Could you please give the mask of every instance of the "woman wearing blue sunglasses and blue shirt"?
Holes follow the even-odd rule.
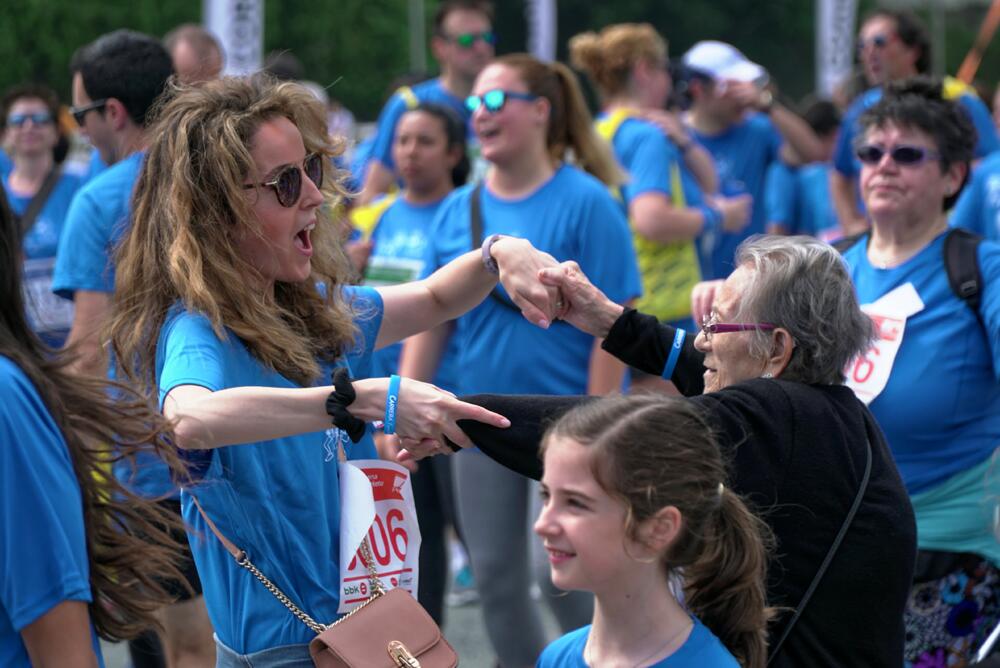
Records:
[[[861,163],[860,186],[872,228],[844,253],[861,303],[879,327],[876,347],[848,370],[848,382],[868,405],[883,429],[914,506],[917,522],[919,555],[906,616],[906,666],[936,656],[935,665],[964,665],[1000,618],[1000,545],[995,538],[993,453],[1000,440],[1000,246],[984,241],[975,249],[981,274],[979,307],[975,311],[950,288],[944,248],[949,236],[946,211],[955,202],[966,180],[976,136],[968,119],[955,104],[942,99],[940,86],[928,81],[915,80],[889,88],[881,101],[860,118],[862,132],[855,151]]]
[[[622,209],[609,194],[608,186],[620,184],[623,176],[607,145],[597,137],[574,75],[563,65],[542,63],[529,56],[520,54],[500,57],[481,72],[467,101],[483,157],[491,164],[482,185],[460,188],[445,201],[436,221],[427,271],[440,267],[481,243],[489,244],[508,235],[523,237],[558,259],[576,259],[621,303],[634,299],[642,292],[631,237]],[[540,546],[532,546],[528,518],[538,493],[526,480],[494,464],[482,454],[473,451],[455,458],[456,498],[492,644],[503,666],[510,668],[533,665],[546,642],[540,615],[529,595],[532,578],[530,550],[538,560],[538,575],[549,581]],[[458,384],[461,393],[487,392],[553,394],[610,392],[619,388],[624,368],[600,350],[600,342],[562,323],[554,323],[555,337],[518,323],[507,295],[498,291],[455,323],[454,332],[461,344]],[[435,361],[444,348],[447,332],[436,330],[407,343],[401,373],[430,379]],[[583,625],[590,620],[592,599],[578,592],[561,598],[550,594],[546,583],[546,596],[565,631]],[[568,161],[570,151],[577,166]]]
[[[62,164],[69,146],[58,125],[59,102],[54,92],[41,84],[26,84],[13,87],[6,92],[0,105],[3,116],[3,145],[9,148],[12,165],[11,171],[3,176],[3,186],[22,231],[24,260],[24,287],[29,322],[32,328],[48,346],[55,348],[61,347],[69,331],[73,316],[72,302],[57,298],[51,290],[56,250],[71,200],[85,179],[79,175],[63,171]]]

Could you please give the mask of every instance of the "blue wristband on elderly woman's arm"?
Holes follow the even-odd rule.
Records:
[[[673,366],[669,378],[685,396],[696,396],[703,391],[704,355],[694,348],[695,335],[684,333],[682,340],[677,341],[677,328],[660,322],[653,316],[643,314],[627,307],[612,327],[602,345],[603,349],[627,364],[652,375],[666,375],[668,363],[673,352],[676,357],[672,362]]]

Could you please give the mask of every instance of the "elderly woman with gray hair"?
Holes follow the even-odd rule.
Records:
[[[594,287],[572,261],[542,272],[543,282],[560,287],[565,303],[563,319],[586,332],[605,339],[604,348],[633,367],[671,379],[688,399],[703,408],[732,464],[733,488],[749,500],[773,531],[777,544],[768,568],[768,604],[779,608],[770,630],[770,666],[902,666],[903,616],[916,550],[915,524],[910,502],[881,432],[870,412],[844,384],[843,368],[869,346],[873,334],[871,321],[861,312],[843,260],[831,246],[806,237],[755,237],[738,250],[736,271],[723,283],[697,337],[612,302]],[[527,476],[540,477],[537,443],[545,424],[573,404],[589,400],[582,397],[519,397],[485,395],[464,398],[501,412],[512,420],[512,428],[501,430],[462,424],[473,441],[492,457]],[[433,449],[427,444],[413,445],[413,457],[426,454]]]

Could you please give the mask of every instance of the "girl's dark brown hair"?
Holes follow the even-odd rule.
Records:
[[[688,401],[654,395],[633,395],[609,398],[580,405],[563,416],[548,430],[542,448],[553,438],[567,438],[590,449],[593,474],[600,487],[626,504],[626,537],[639,540],[638,526],[665,507],[675,506],[682,514],[682,529],[663,557],[665,574],[676,573],[684,579],[684,604],[718,637],[744,667],[763,668],[767,659],[766,627],[772,612],[767,608],[765,579],[770,530],[726,484],[726,468],[710,427],[698,409]]]
[[[133,458],[141,451],[154,452],[168,464],[176,476],[184,476],[184,467],[169,441],[170,425],[147,400],[129,387],[100,378],[73,374],[69,369],[73,357],[58,354],[44,346],[27,325],[22,294],[19,232],[3,194],[0,190],[0,355],[9,358],[29,378],[66,442],[81,493],[92,599],[88,610],[99,636],[112,641],[128,638],[159,624],[153,613],[175,599],[164,589],[165,580],[186,581],[176,566],[181,554],[169,531],[181,525],[155,502],[136,495],[117,481],[109,469],[114,462]],[[31,447],[28,443],[14,442],[3,447]]]

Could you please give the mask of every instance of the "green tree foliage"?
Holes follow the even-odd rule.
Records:
[[[303,62],[306,77],[329,87],[329,92],[363,119],[374,119],[392,81],[408,71],[407,0],[265,0],[265,52],[288,49]],[[771,0],[762,3],[745,0],[710,0],[671,2],[648,0],[617,0],[608,3],[589,0],[558,0],[560,57],[565,57],[567,39],[576,33],[623,21],[649,21],[669,40],[671,56],[677,58],[698,39],[714,38],[729,41],[769,69],[784,93],[795,100],[812,90],[814,74],[814,0]],[[53,86],[68,102],[70,79],[67,66],[74,49],[104,33],[124,26],[159,36],[180,23],[200,21],[201,0],[132,0],[123,3],[100,0],[19,0],[0,3],[0,89],[25,80],[43,81]],[[946,67],[954,73],[972,42],[986,8],[974,7],[948,13]],[[497,26],[500,53],[524,50],[526,42],[525,3],[517,0],[497,0]],[[979,78],[992,87],[1000,76],[1000,37],[985,54]],[[437,2],[425,0],[428,30]],[[875,6],[875,0],[860,0],[862,14]]]

